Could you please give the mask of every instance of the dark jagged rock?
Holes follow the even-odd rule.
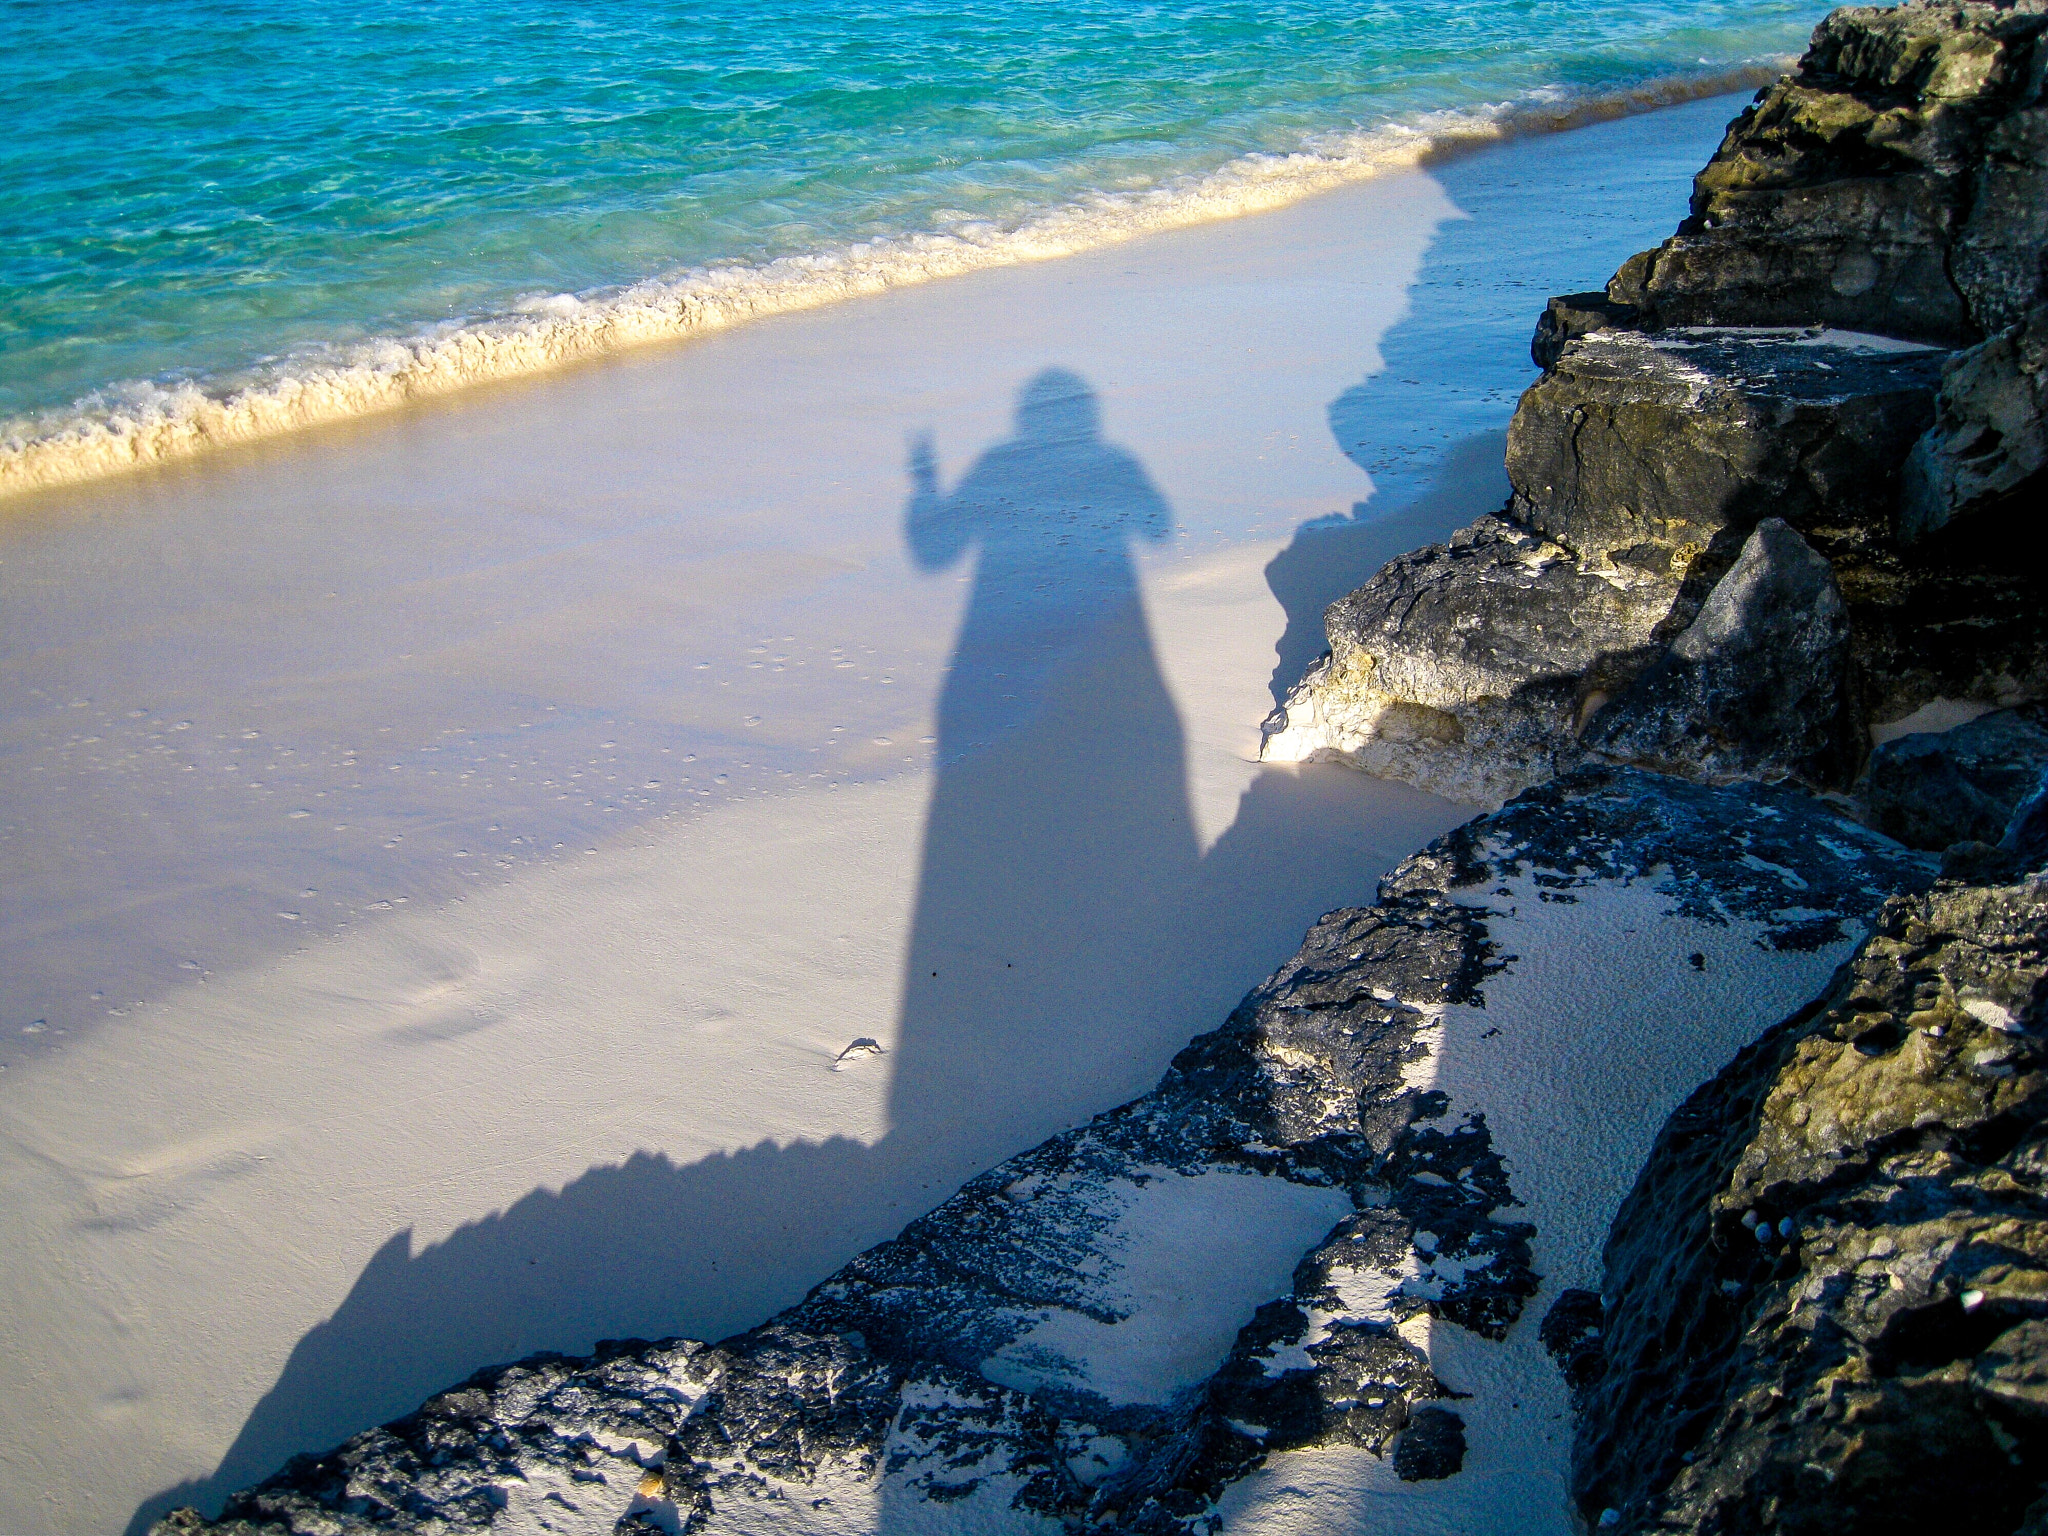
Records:
[[[1608,285],[1610,299],[1638,308],[1649,325],[1833,325],[1954,345],[1967,344],[2014,322],[2042,296],[2039,257],[2048,229],[2041,198],[2048,124],[2041,102],[2041,40],[2048,18],[2038,0],[1993,5],[1917,1],[1892,9],[1842,8],[1822,22],[1796,72],[1768,89],[1731,125],[1723,145],[1696,179],[1690,215],[1660,248],[1631,259]]]
[[[1798,69],[1733,124],[1674,239],[1624,265],[1603,295],[1553,299],[1531,345],[1544,377],[1525,395],[1510,433],[1511,507],[1446,548],[1410,555],[1329,612],[1332,653],[1268,724],[1277,757],[1333,756],[1434,787],[1496,795],[1594,754],[1707,778],[1784,773],[1839,788],[1863,755],[1865,721],[1894,721],[1937,699],[2006,705],[2048,694],[2048,599],[2034,536],[2048,447],[2041,363],[2048,267],[2048,5],[2028,1],[1835,12]],[[2048,1529],[2048,881],[2048,789],[2037,709],[1882,748],[1859,790],[1872,823],[1942,855],[1943,889],[1889,908],[1883,931],[1822,998],[1768,1034],[1673,1117],[1611,1234],[1602,1293],[1573,1288],[1548,1308],[1541,1339],[1582,1403],[1572,1491],[1596,1527],[1679,1533]],[[1860,345],[1865,358],[1801,368],[1800,343]]]
[[[1955,346],[1994,339],[1949,361],[1931,428],[1909,458],[1899,486],[1866,496],[1851,526],[1827,529],[1787,516],[1834,565],[1851,617],[1863,710],[1873,720],[1899,719],[1936,697],[2006,704],[2048,692],[2048,652],[2037,617],[2047,599],[2040,561],[2027,554],[2047,441],[2035,329],[2015,330],[2048,295],[2048,8],[2034,0],[2013,4],[1916,3],[1892,9],[1839,9],[1820,26],[1800,66],[1732,124],[1722,147],[1697,179],[1691,212],[1670,241],[1628,262],[1609,284],[1608,299],[1645,329],[1702,325],[1834,325]],[[1869,465],[1889,478],[1897,462],[1882,454]],[[1883,538],[1882,515],[1895,510],[1898,525]]]
[[[982,1529],[1048,1529],[1038,1521],[1146,1532],[1213,1531],[1231,1488],[1291,1451],[1345,1452],[1420,1489],[1454,1486],[1476,1424],[1500,1425],[1514,1410],[1498,1398],[1545,1389],[1516,1375],[1514,1329],[1543,1282],[1533,1269],[1531,1212],[1578,1209],[1585,1191],[1514,1188],[1485,1108],[1430,1083],[1453,1014],[1501,1035],[1582,998],[1550,999],[1501,941],[1533,921],[1570,923],[1612,901],[1686,935],[1727,932],[1796,974],[1822,974],[1889,890],[1926,881],[1926,862],[1796,793],[1752,784],[1718,789],[1628,770],[1595,770],[1547,786],[1435,843],[1386,878],[1375,907],[1333,912],[1221,1028],[1190,1043],[1153,1093],[1005,1163],[843,1270],[772,1322],[721,1345],[615,1343],[591,1360],[538,1359],[491,1371],[324,1456],[300,1458],[211,1523],[180,1513],[160,1529],[257,1536],[521,1529],[762,1531],[819,1528],[906,1528],[913,1505]],[[1468,1395],[1439,1379],[1432,1327],[1500,1353]],[[1189,1233],[1219,1226],[1246,1232],[1241,1261],[1189,1264]],[[1681,1055],[1705,1053],[1691,1019],[1672,1009],[1638,1015],[1637,1038],[1667,1022]],[[1615,1111],[1641,1116],[1670,1089],[1624,1079]],[[1582,944],[1639,950],[1645,939],[1587,916]],[[1550,1238],[1559,1258],[1590,1268],[1595,1232],[1577,1255],[1562,1232]],[[1504,1105],[1526,1104],[1530,1090],[1490,1073]],[[1213,1354],[1188,1368],[1191,1334],[1212,1335]],[[1279,1258],[1268,1290],[1242,1276]]]
[[[1934,423],[1915,447],[1907,465],[1900,505],[1900,538],[1908,544],[1920,542],[1964,519],[1975,519],[1987,513],[2010,513],[1991,537],[2008,550],[2042,538],[2043,507],[2048,507],[2048,340],[2048,306],[2040,306],[2023,323],[1951,358],[1944,368]],[[2037,193],[2048,204],[2048,175]]]
[[[1540,1332],[1541,1342],[1574,1392],[1582,1392],[1597,1382],[1605,1371],[1605,1353],[1603,1341],[1604,1306],[1597,1292],[1574,1287],[1563,1291],[1545,1315]]]
[[[2033,309],[2048,296],[2048,5],[1915,3],[1888,10],[1839,9],[1821,25],[1799,67],[1733,123],[1721,148],[1697,180],[1691,213],[1669,242],[1628,262],[1608,285],[1608,324],[1656,332],[1695,326],[1836,326],[1949,346],[1992,340],[1948,360],[1929,429],[1901,468],[1892,444],[1871,444],[1860,462],[1877,481],[1839,499],[1849,516],[1782,513],[1834,566],[1851,618],[1862,708],[1873,721],[1897,720],[1937,697],[2006,704],[2048,692],[2048,653],[2037,617],[2048,597],[2031,530],[2048,446]],[[1623,486],[1594,497],[1594,516],[1627,519],[1632,504]],[[1628,476],[1635,443],[1618,438],[1604,462],[1610,474]],[[1567,524],[1533,511],[1531,525],[1578,549]],[[1772,471],[1742,480],[1741,495],[1777,495]],[[1580,297],[1562,302],[1588,326],[1595,311]],[[1539,438],[1546,423],[1534,413],[1525,425]],[[1571,347],[1552,359],[1569,368]]]
[[[1848,784],[1861,758],[1865,731],[1850,688],[1850,624],[1830,567],[1788,524],[1774,517],[1759,524],[1693,621],[1661,658],[1590,722],[1582,738],[1585,749],[1622,761],[1705,778],[1792,776],[1821,787]]]
[[[1606,1252],[1603,1371],[1581,1394],[1573,1492],[1586,1516],[1625,1532],[2016,1530],[2048,1477],[2048,1351],[2048,1044],[2041,1035],[2048,992],[2048,881],[2001,887],[1947,887],[1889,904],[1870,940],[1825,994],[1744,1052],[1673,1116],[1615,1224]]]
[[[1431,1481],[1450,1477],[1461,1471],[1467,1447],[1464,1422],[1454,1411],[1440,1407],[1431,1406],[1417,1409],[1393,1445],[1392,1460],[1398,1476],[1405,1481]]]
[[[1566,343],[1599,330],[1614,328],[1635,328],[1640,317],[1633,306],[1615,303],[1603,291],[1551,297],[1537,322],[1531,345],[1531,356],[1537,367],[1547,371],[1555,366]]]
[[[1839,332],[1788,330],[1682,330],[1653,335],[1606,329],[1566,346],[1552,369],[1525,393],[1509,431],[1510,516],[1587,559],[1641,572],[1668,585],[1674,597],[1696,562],[1709,583],[1725,570],[1751,528],[1764,516],[1783,517],[1830,557],[1858,550],[1890,534],[1900,466],[1931,419],[1943,353]]]
[[[1939,697],[2005,704],[2048,693],[2048,650],[2039,616],[2048,598],[2042,563],[2032,556],[2024,494],[2007,497],[2011,515],[1970,517],[1946,536],[1906,548],[1896,535],[1908,465],[1926,456],[1942,353],[1834,333],[1767,331],[1667,331],[1655,337],[1608,329],[1564,346],[1554,369],[1526,393],[1509,432],[1509,468],[1515,495],[1508,514],[1585,562],[1669,587],[1672,603],[1658,638],[1682,628],[1761,516],[1782,516],[1832,565],[1848,612],[1858,708],[1871,721],[1895,720]],[[2048,425],[2025,415],[2026,390],[2006,390],[1998,409],[2016,443],[2030,431],[2048,442]]]
[[[1970,218],[1956,240],[1952,264],[1956,284],[1968,303],[1978,327],[1988,334],[2018,323],[2048,295],[2041,253],[2048,248],[2048,203],[2041,194],[2048,181],[2048,105],[2043,101],[2044,48],[2037,34],[2026,107],[2009,113],[1985,136],[1983,154],[1975,174]]]
[[[1591,697],[1623,687],[1657,652],[1657,633],[1672,609],[1673,587],[1639,571],[1585,565],[1566,549],[1500,518],[1482,518],[1449,541],[1399,558],[1326,612],[1332,655],[1303,680],[1268,721],[1264,757],[1277,762],[1334,756],[1376,775],[1408,780],[1456,799],[1495,804],[1554,774]]]
[[[1919,733],[1897,738],[1874,750],[1858,792],[1868,823],[1909,846],[1937,851],[1959,842],[2000,843],[2020,804],[2031,795],[2048,763],[2048,706],[1994,712],[1943,733]]]

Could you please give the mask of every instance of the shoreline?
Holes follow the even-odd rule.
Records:
[[[1554,134],[1762,87],[1782,73],[1782,61],[1669,78],[1574,100],[1551,88],[1510,104],[1439,111],[1377,129],[1327,134],[1289,156],[1255,155],[1139,193],[1107,193],[1040,213],[1014,230],[968,227],[957,233],[920,232],[747,266],[699,269],[588,295],[558,294],[532,300],[512,314],[444,323],[413,335],[376,338],[349,347],[339,357],[304,359],[240,386],[124,381],[76,402],[0,425],[0,502],[209,455],[223,448],[284,438],[323,425],[380,416],[496,382],[539,378],[562,369],[705,336],[762,318],[798,313],[929,282],[1017,264],[1068,258],[1160,233],[1276,211],[1328,191],[1521,139]]]
[[[1030,1018],[1111,1019],[1123,1066],[1050,1094],[1101,1041],[1060,1039],[1030,1102],[989,1106],[1054,1128],[1143,1086],[1175,1047],[1286,953],[1315,913],[1349,900],[1460,808],[1334,770],[1261,770],[1251,760],[1280,628],[1321,605],[1259,567],[1300,532],[1368,567],[1499,502],[1498,468],[1429,505],[1417,493],[1511,410],[1528,296],[1527,188],[1632,186],[1668,205],[1646,215],[1627,196],[1541,228],[1543,259],[1561,274],[1624,254],[1683,204],[1682,181],[1728,115],[1710,103],[1518,144],[1246,219],[1155,237],[1147,246],[1007,269],[735,331],[389,430],[79,496],[75,515],[10,528],[11,630],[26,660],[15,717],[28,783],[82,796],[38,803],[95,856],[39,846],[47,965],[124,956],[129,981],[0,1080],[11,1251],[36,1272],[150,1278],[57,1288],[15,1272],[14,1357],[50,1383],[34,1436],[0,1447],[6,1466],[42,1469],[0,1523],[69,1532],[224,1496],[291,1453],[397,1411],[482,1360],[660,1329],[722,1328],[736,1255],[798,1291],[980,1151],[949,1146],[913,1090],[953,1069],[905,959],[917,944],[952,945],[949,972],[991,947],[989,914],[944,893],[990,861],[932,831],[945,790],[966,829],[1026,820],[1051,768],[1076,825],[1142,782],[1137,867],[1164,898],[1209,869],[1199,932],[1228,935],[1189,967],[1081,966],[1030,1005]],[[1009,439],[1018,388],[1050,367],[1075,371],[1100,395],[1103,440],[1136,459],[1179,527],[1132,558],[1141,623],[1124,618],[1006,778],[946,777],[917,740],[941,702],[972,568],[917,569],[899,541],[909,441],[930,431],[943,486]],[[834,1169],[860,1172],[833,1254],[790,1253],[786,1234],[749,1230],[707,1250],[666,1207],[710,1179],[724,1214],[759,1206],[770,1174],[805,1201],[830,1195]],[[1088,900],[1089,882],[997,861],[1022,906],[992,929],[1011,948]],[[112,1072],[145,1088],[120,1115],[77,1116]],[[889,1053],[833,1075],[825,1058],[862,1035]],[[525,912],[518,943],[487,945],[488,910]],[[840,808],[849,792],[896,805],[870,826]],[[582,1276],[624,1251],[634,1287]],[[99,1453],[111,1422],[127,1451],[113,1482]],[[852,901],[867,927],[846,935],[829,918]],[[789,793],[832,765],[845,787]],[[1158,915],[1134,901],[1116,933]],[[257,950],[213,958],[245,929]]]

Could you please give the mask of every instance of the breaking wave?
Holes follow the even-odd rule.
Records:
[[[1505,139],[1554,132],[1766,84],[1786,67],[1781,59],[1594,95],[1547,89],[1500,106],[1425,114],[1407,122],[1312,139],[1294,154],[1247,154],[1215,170],[1142,191],[1094,194],[1005,227],[982,222],[864,242],[750,265],[701,267],[615,289],[531,299],[510,313],[443,324],[411,336],[385,338],[290,358],[241,379],[170,384],[136,382],[104,388],[65,410],[16,419],[0,427],[0,497],[80,482],[427,400],[476,384],[526,376],[651,342],[688,338],[751,320],[994,267],[1076,254],[1147,234],[1276,209],[1322,191]]]

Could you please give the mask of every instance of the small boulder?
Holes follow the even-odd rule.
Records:
[[[1539,1330],[1539,1339],[1575,1393],[1590,1389],[1606,1370],[1603,1342],[1604,1307],[1597,1293],[1581,1288],[1569,1288],[1561,1292],[1544,1317]]]
[[[1428,1406],[1414,1411],[1393,1444],[1392,1459],[1396,1475],[1403,1481],[1440,1480],[1452,1476],[1461,1470],[1467,1448],[1463,1420],[1456,1413],[1442,1407]]]
[[[1824,788],[1848,783],[1860,762],[1862,730],[1853,705],[1849,674],[1849,623],[1831,568],[1788,524],[1774,517],[1759,524],[1692,623],[1633,685],[1592,719],[1582,738],[1585,749],[1607,757],[1693,778],[1792,777]]]
[[[1908,846],[1936,851],[1961,842],[2000,844],[2020,805],[2032,794],[2048,764],[2048,706],[2033,705],[1990,713],[1944,733],[1917,733],[1893,739],[1873,751],[1858,792],[1866,822]]]
[[[2048,360],[2048,306],[2040,306],[2022,323],[1952,357],[1944,367],[1933,423],[1907,459],[1899,510],[1899,537],[1903,543],[1914,543],[1993,509],[2010,509],[2014,526],[2002,530],[2018,542],[2040,539],[2044,505],[2048,506]]]

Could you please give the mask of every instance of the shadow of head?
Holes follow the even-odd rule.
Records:
[[[1039,443],[1092,442],[1101,436],[1100,408],[1094,393],[1085,380],[1070,370],[1055,367],[1043,370],[1027,382],[1019,392],[1015,412],[1015,435],[1019,441]]]
[[[1125,546],[1127,539],[1164,540],[1173,524],[1165,501],[1136,457],[1104,439],[1099,402],[1088,382],[1069,369],[1049,368],[1028,379],[1016,397],[1013,436],[986,449],[949,492],[942,487],[930,434],[914,439],[910,454],[911,497],[906,512],[906,539],[917,566],[928,571],[946,568],[976,546],[984,556],[976,578],[977,608],[994,599],[1015,615],[1054,612],[1061,598],[1096,593],[1102,583],[1135,591]]]

